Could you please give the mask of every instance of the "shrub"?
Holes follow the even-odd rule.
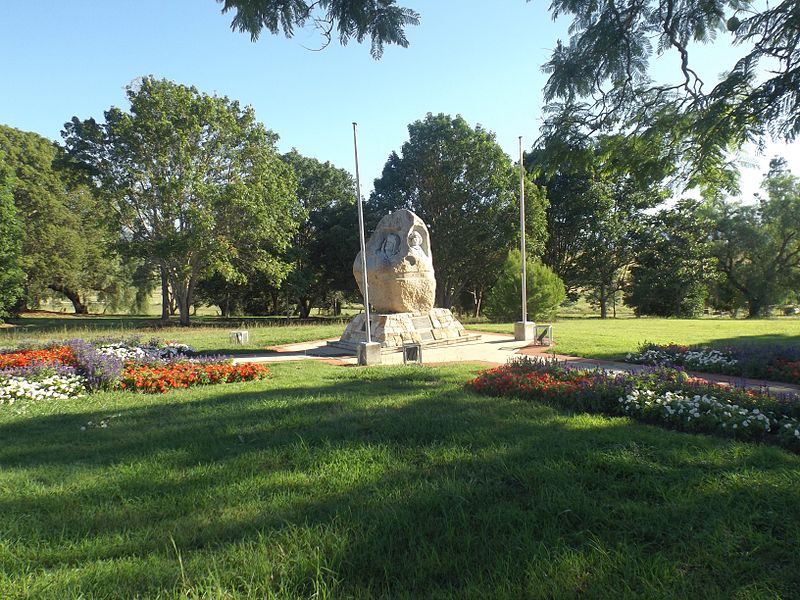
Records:
[[[501,321],[517,320],[521,318],[521,253],[517,250],[513,250],[508,255],[497,281],[490,291],[486,299],[485,312],[490,319]],[[527,258],[526,267],[528,316],[534,320],[551,317],[566,297],[563,281],[550,269],[538,260]]]

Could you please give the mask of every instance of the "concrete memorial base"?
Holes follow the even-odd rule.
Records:
[[[514,336],[516,341],[523,341],[535,339],[536,330],[536,326],[534,322],[526,321],[519,321],[514,323]]]
[[[366,342],[357,343],[357,364],[360,365],[365,366],[381,364],[381,347],[379,343],[375,342],[368,343]]]
[[[413,312],[382,314],[371,314],[370,324],[372,341],[379,343],[382,351],[401,351],[404,344],[417,343],[423,346],[440,346],[478,340],[480,336],[465,330],[462,324],[454,317],[449,309],[435,308],[425,312]],[[350,322],[340,340],[328,343],[333,346],[353,350],[357,349],[358,344],[366,341],[366,315],[362,313],[355,316]]]

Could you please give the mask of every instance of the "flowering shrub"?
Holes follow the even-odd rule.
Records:
[[[631,363],[672,367],[683,367],[696,371],[767,379],[792,383],[800,383],[800,348],[743,346],[734,348],[716,349],[705,347],[693,348],[673,344],[659,345],[646,343],[636,352],[626,354],[626,361]]]
[[[61,400],[85,396],[86,382],[82,376],[74,375],[52,375],[39,379],[34,379],[12,375],[0,375],[0,405],[5,404],[11,405],[20,400],[42,400],[46,399]]]
[[[101,353],[95,345],[82,339],[74,339],[66,342],[75,357],[75,361],[77,372],[85,377],[88,385],[92,390],[103,389],[108,389],[114,386],[124,367],[124,360],[112,355]]]
[[[130,365],[123,372],[119,384],[121,388],[134,390],[149,393],[162,393],[175,388],[186,388],[190,386],[245,381],[260,380],[269,376],[269,369],[265,366],[253,363],[248,363],[237,365],[222,363],[210,363],[204,364],[193,362],[183,362],[160,366],[144,366]]]
[[[767,378],[778,381],[800,383],[800,360],[792,360],[781,358],[777,358],[770,364],[766,368]]]
[[[549,403],[571,410],[597,412],[612,415],[625,415],[641,420],[682,430],[730,436],[742,439],[769,441],[800,452],[800,399],[796,396],[776,396],[760,390],[747,390],[714,384],[674,369],[657,368],[637,374],[571,369],[557,362],[526,357],[481,373],[468,384],[476,392],[494,395],[510,395]]]
[[[75,358],[71,349],[67,346],[55,346],[48,348],[19,350],[4,354],[0,354],[0,369],[5,369],[11,367],[27,367],[37,365],[50,365],[54,364],[75,365]]]
[[[681,366],[698,371],[731,374],[739,374],[740,369],[736,368],[740,361],[733,357],[730,350],[723,351],[718,349],[706,348],[691,349],[685,346],[672,345],[660,346],[645,344],[638,352],[626,354],[626,362],[640,364],[666,366]]]
[[[163,342],[155,339],[143,344],[136,337],[127,340],[101,339],[90,341],[75,339],[48,347],[0,352],[0,404],[10,404],[18,400],[61,399],[81,396],[87,390],[120,388],[149,392],[164,392],[170,389],[198,385],[262,379],[270,374],[266,367],[250,363],[234,366],[223,357],[193,357],[194,351],[187,345],[175,342]]]
[[[145,344],[140,343],[139,339],[135,337],[125,341],[95,340],[94,344],[100,354],[116,357],[126,362],[136,362],[143,363],[155,360],[162,360],[188,357],[193,355],[194,351],[190,346],[177,342],[162,342],[154,338]]]

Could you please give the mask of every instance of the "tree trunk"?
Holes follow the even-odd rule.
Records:
[[[88,308],[81,299],[78,291],[74,290],[62,285],[50,285],[49,287],[55,291],[60,293],[67,297],[72,303],[74,308],[75,314],[79,314],[84,315],[88,314]]]
[[[607,319],[608,314],[607,306],[608,300],[605,285],[601,285],[599,289],[600,319]]]
[[[765,317],[768,307],[766,303],[760,298],[754,298],[748,300],[748,312],[747,319],[756,319]]]
[[[483,290],[474,289],[470,292],[473,298],[474,306],[474,311],[473,316],[476,318],[480,317],[482,305]]]
[[[165,266],[161,263],[160,267],[162,302],[162,306],[161,321],[168,322],[170,315],[170,302],[169,283],[168,274]]]
[[[190,319],[189,305],[190,307],[191,285],[189,282],[181,281],[177,281],[173,279],[172,282],[172,294],[180,315],[179,319],[182,326],[188,326]]]
[[[305,319],[309,318],[310,314],[311,306],[311,300],[308,298],[300,298],[297,305],[298,307],[299,319]]]
[[[231,310],[230,295],[226,294],[225,298],[220,308],[222,313],[221,317],[228,319],[231,317]]]

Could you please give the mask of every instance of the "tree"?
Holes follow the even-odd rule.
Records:
[[[18,219],[12,191],[13,186],[11,169],[5,164],[2,153],[0,153],[0,321],[8,315],[23,291],[24,272],[19,267],[20,256],[22,249],[22,230]]]
[[[496,278],[509,250],[518,238],[519,206],[517,197],[519,186],[518,171],[496,142],[493,134],[478,126],[472,129],[461,116],[429,115],[409,125],[409,140],[403,144],[400,155],[392,152],[376,185],[368,207],[371,218],[376,220],[389,212],[402,208],[410,209],[426,222],[430,232],[437,283],[436,305],[449,308],[462,290],[470,286],[482,293]],[[528,179],[526,183],[526,226],[528,246],[532,255],[540,254],[545,237],[545,195]]]
[[[274,149],[278,136],[256,121],[253,110],[225,97],[203,95],[197,89],[146,76],[127,88],[130,113],[114,107],[105,112],[105,123],[73,117],[63,132],[70,154],[84,166],[100,188],[122,236],[127,254],[158,265],[169,281],[179,309],[181,324],[187,324],[196,286],[201,278],[217,271],[230,281],[243,278],[236,261],[245,261],[278,283],[286,276],[287,266],[280,258],[296,227],[292,214],[295,179]]]
[[[702,314],[709,291],[709,285],[714,283],[716,278],[714,260],[711,254],[713,223],[704,204],[695,200],[682,200],[672,208],[662,210],[654,216],[647,218],[644,226],[637,236],[635,262],[631,269],[630,281],[625,291],[625,302],[639,315],[693,318]]]
[[[698,182],[714,180],[711,174],[729,168],[728,152],[748,141],[758,141],[767,131],[792,141],[800,131],[800,28],[797,23],[797,0],[786,0],[758,6],[738,0],[714,0],[710,2],[680,2],[676,0],[554,0],[550,8],[554,17],[572,15],[569,43],[558,43],[544,69],[550,76],[545,88],[545,102],[570,107],[592,131],[620,130],[631,136],[664,142],[675,161],[687,164]],[[722,35],[728,35],[735,46],[742,49],[718,84],[706,85],[691,60],[697,47],[715,42]],[[675,56],[679,65],[673,80],[657,84],[651,78],[651,67],[657,57],[662,64],[665,56]]]
[[[553,148],[554,144],[562,141],[549,139],[525,155],[525,166],[536,184],[545,190],[547,198],[546,220],[548,233],[542,256],[542,262],[553,270],[562,280],[569,296],[575,300],[584,284],[582,267],[578,259],[584,254],[588,238],[586,234],[598,220],[598,216],[608,208],[604,199],[597,194],[598,188],[594,184],[594,175],[591,168],[592,152],[585,146],[574,146],[562,153]],[[564,160],[552,161],[552,156],[563,155]]]
[[[630,178],[617,174],[594,184],[597,196],[604,202],[604,208],[597,215],[597,219],[585,233],[584,247],[577,259],[579,277],[586,289],[588,300],[600,308],[600,319],[608,318],[608,305],[625,286],[629,270],[634,260],[636,235],[646,209],[651,208],[661,202],[661,197],[652,190],[641,190]]]
[[[583,137],[574,115],[564,114],[547,126],[533,151],[525,159],[536,183],[545,187],[549,204],[547,211],[548,238],[542,260],[563,279],[572,299],[582,290],[590,301],[600,307],[601,318],[607,318],[609,303],[623,287],[634,258],[634,239],[645,209],[653,208],[665,199],[665,193],[659,185],[671,166],[663,161],[659,146],[652,147],[620,136]],[[631,163],[630,156],[636,156],[636,164]]]
[[[768,195],[755,206],[735,203],[717,205],[715,214],[716,222],[714,252],[718,270],[724,274],[726,283],[738,292],[747,304],[749,318],[763,317],[767,314],[771,305],[778,302],[800,283],[800,179],[785,170],[785,163],[773,160],[763,186]]]
[[[396,44],[402,47],[408,47],[404,26],[419,24],[419,15],[413,10],[396,5],[394,0],[216,0],[224,5],[221,12],[236,11],[231,25],[232,29],[251,34],[251,41],[256,41],[265,28],[272,34],[282,33],[287,37],[292,37],[295,27],[303,27],[310,23],[323,37],[323,48],[330,44],[335,34],[343,46],[352,38],[361,43],[369,36],[371,40],[371,54],[376,59],[381,58],[385,44]]]
[[[302,155],[294,150],[283,156],[283,160],[294,170],[298,181],[297,193],[300,210],[298,217],[300,224],[286,258],[294,266],[286,284],[296,300],[300,317],[308,318],[312,306],[318,306],[335,291],[348,292],[355,290],[355,281],[350,268],[358,250],[357,216],[353,179],[347,171]]]
[[[485,312],[492,320],[503,321],[519,320],[521,316],[521,252],[514,248],[509,253],[503,265],[496,282],[490,290],[487,296]],[[565,285],[554,272],[538,260],[528,257],[526,264],[527,310],[529,317],[535,320],[551,317],[566,297]]]
[[[81,183],[62,149],[37,134],[0,125],[0,149],[6,153],[6,162],[14,174],[13,192],[15,205],[24,233],[23,248],[19,264],[26,275],[24,302],[36,304],[40,298],[55,291],[72,301],[76,313],[83,314],[89,311],[84,295],[90,290],[117,297],[126,283],[103,210],[99,209],[94,191]]]

